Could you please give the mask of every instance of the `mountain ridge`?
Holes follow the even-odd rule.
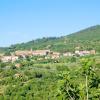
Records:
[[[91,49],[95,49],[96,51],[100,51],[99,44],[100,46],[100,25],[94,25],[96,26],[89,27],[85,29],[79,31],[68,35],[67,36],[57,37],[52,37],[39,39],[34,40],[24,43],[12,45],[8,48],[7,47],[5,51],[10,52],[12,52],[18,50],[27,50],[31,49],[35,50],[40,49],[49,49],[54,51],[65,52],[70,51],[74,51],[76,47],[78,47],[83,50],[84,49],[88,50]],[[4,51],[4,48],[3,49]]]

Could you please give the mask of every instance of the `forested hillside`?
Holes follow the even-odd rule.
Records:
[[[99,44],[100,46],[100,25],[95,25],[97,26],[93,26],[91,27],[80,31],[66,36],[60,37],[57,38],[57,37],[44,38],[35,40],[25,43],[13,45],[6,49],[6,51],[13,51],[18,50],[22,49],[20,50],[30,49],[32,48],[33,50],[40,49],[50,49],[54,51],[64,52],[69,51],[74,51],[76,47],[80,47],[78,48],[87,50],[94,49],[97,51],[100,51]]]

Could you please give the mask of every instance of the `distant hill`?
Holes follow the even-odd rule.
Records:
[[[75,33],[71,34],[67,37],[72,38],[79,40],[100,40],[100,25],[95,25],[97,26],[93,26],[88,28]]]
[[[82,50],[87,50],[94,49],[99,52],[100,50],[100,25],[96,25],[80,31],[66,36],[60,37],[57,38],[57,37],[44,38],[35,40],[25,43],[17,44],[13,45],[6,49],[7,52],[11,51],[12,52],[16,50],[22,50],[29,49],[27,50],[31,49],[35,50],[40,49],[49,49],[54,51],[65,52],[70,51],[74,51],[76,48],[77,47]]]

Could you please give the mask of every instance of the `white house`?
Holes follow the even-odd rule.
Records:
[[[70,52],[65,52],[67,53],[63,53],[63,56],[72,56],[74,55]]]

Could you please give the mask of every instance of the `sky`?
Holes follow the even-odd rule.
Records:
[[[53,37],[64,36],[69,34],[91,26],[98,25],[100,24],[100,0],[0,0],[0,47],[2,47],[9,46],[13,44],[25,42],[39,38],[46,37]]]

